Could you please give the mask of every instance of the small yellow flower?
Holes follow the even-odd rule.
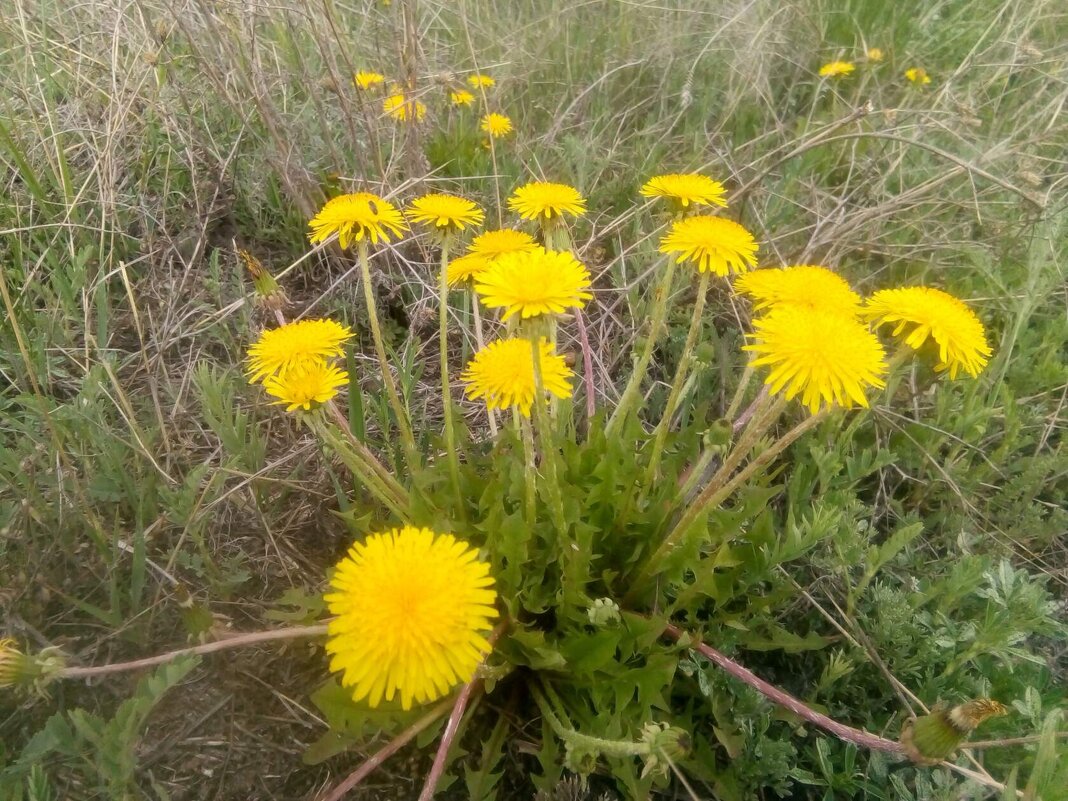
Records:
[[[467,79],[468,84],[473,88],[477,89],[482,88],[490,88],[495,86],[495,81],[491,76],[476,73],[468,76]]]
[[[819,70],[819,77],[838,77],[847,76],[855,71],[855,65],[849,62],[839,61],[833,61],[822,66]]]
[[[469,253],[455,259],[450,260],[446,269],[446,278],[449,286],[455,286],[469,279],[477,276],[489,266],[490,260],[485,256],[475,253]]]
[[[357,242],[366,237],[373,243],[390,241],[390,236],[399,236],[406,227],[403,216],[391,203],[371,193],[362,192],[337,196],[329,200],[309,223],[312,233],[309,238],[312,243],[325,241],[332,234],[337,233],[340,246],[346,250],[352,242]]]
[[[784,306],[772,310],[767,316],[754,321],[754,334],[749,336],[753,343],[744,347],[758,356],[751,362],[755,366],[769,366],[771,371],[765,382],[771,392],[777,394],[785,389],[785,398],[790,399],[801,393],[801,401],[814,415],[822,403],[850,408],[855,404],[865,407],[869,405],[864,393],[865,387],[885,387],[882,377],[887,369],[884,351],[876,336],[856,319],[823,309],[814,310],[793,306]]]
[[[484,219],[483,211],[473,202],[464,198],[445,194],[427,194],[413,201],[408,210],[408,217],[415,222],[430,225],[442,233],[451,234],[461,232],[469,225],[474,226],[480,225]]]
[[[911,67],[905,71],[904,75],[913,85],[922,86],[927,85],[931,83],[931,79],[925,69],[921,67]]]
[[[468,365],[461,377],[467,385],[467,396],[472,399],[484,399],[489,409],[509,409],[515,405],[523,416],[529,417],[536,394],[536,384],[532,343],[526,339],[512,338],[491,343],[478,352]],[[544,338],[539,341],[540,369],[543,387],[546,392],[562,399],[571,397],[572,388],[569,382],[573,374],[562,357],[553,353],[552,347]]]
[[[867,49],[866,56],[869,62],[877,63],[884,60],[884,53],[882,49],[875,47]]]
[[[790,305],[810,309],[824,309],[855,317],[859,314],[862,301],[843,278],[825,267],[814,265],[798,265],[779,269],[767,269],[750,271],[737,277],[733,283],[736,291],[749,296],[754,302],[754,309],[758,311],[785,305]]]
[[[512,132],[513,128],[511,119],[505,115],[493,112],[484,116],[481,121],[480,129],[492,138],[496,138],[504,136]]]
[[[455,106],[468,106],[473,104],[475,97],[471,92],[463,89],[449,91],[449,98],[451,103]]]
[[[652,177],[641,189],[640,194],[644,197],[661,197],[668,198],[676,202],[683,208],[688,208],[690,204],[699,205],[726,207],[725,188],[721,183],[705,175],[690,173],[692,174],[669,174]]]
[[[348,384],[348,373],[320,359],[298,365],[279,374],[267,377],[264,382],[264,389],[268,394],[277,399],[274,403],[285,406],[288,413],[298,409],[309,410],[315,405],[323,404],[335,397],[339,388]]]
[[[491,260],[508,253],[536,250],[538,246],[533,237],[525,232],[509,229],[502,229],[485,232],[475,237],[469,247],[469,253],[483,256]]]
[[[546,221],[554,221],[560,218],[566,213],[578,217],[586,212],[585,200],[575,187],[563,184],[546,182],[530,182],[516,189],[508,202],[509,208],[519,214],[523,219],[534,220],[542,218]]]
[[[898,337],[915,350],[921,349],[929,340],[933,340],[938,350],[937,371],[948,370],[951,379],[955,379],[961,369],[974,378],[986,365],[992,353],[982,323],[972,310],[959,299],[938,289],[926,287],[909,287],[878,291],[868,299],[862,314],[876,325],[896,324],[891,335]]]
[[[383,75],[377,72],[360,70],[355,73],[354,78],[354,83],[360,90],[367,90],[373,87],[383,84],[385,79]]]
[[[524,319],[547,314],[559,314],[570,308],[581,307],[592,297],[589,271],[569,252],[548,251],[540,247],[535,250],[516,252],[500,256],[484,270],[477,274],[475,288],[488,308],[504,308],[502,319],[506,320],[516,313]]]
[[[402,93],[398,93],[388,96],[383,102],[383,111],[394,119],[401,122],[418,122],[424,119],[427,109],[425,104],[417,100],[408,98]]]
[[[264,331],[256,342],[248,348],[249,382],[254,383],[266,378],[283,374],[295,368],[344,355],[343,346],[353,335],[351,329],[330,319],[310,319],[293,322]]]
[[[27,657],[18,649],[16,641],[10,638],[0,638],[0,689],[13,687],[23,682],[25,677],[27,661]]]
[[[376,533],[353,545],[336,567],[325,600],[334,619],[329,622],[326,650],[331,655],[330,670],[341,673],[341,685],[352,689],[354,699],[374,707],[399,695],[402,709],[434,701],[473,677],[481,660],[492,648],[484,635],[496,616],[494,582],[487,563],[479,560],[477,551],[462,540],[424,528],[406,526],[382,533]]]
[[[659,252],[666,254],[678,254],[677,263],[689,260],[702,272],[713,272],[720,276],[743,272],[756,266],[756,253],[759,247],[750,233],[742,226],[730,220],[712,216],[696,216],[676,221],[661,242]]]

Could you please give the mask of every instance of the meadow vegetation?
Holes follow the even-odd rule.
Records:
[[[0,799],[336,798],[350,778],[349,798],[418,798],[429,774],[440,798],[576,800],[586,798],[1068,799],[1068,722],[1065,718],[1068,461],[1063,446],[1068,390],[1068,122],[1068,15],[1057,0],[633,2],[276,2],[4,0],[0,24],[0,301],[0,686],[0,713]],[[715,276],[659,252],[678,219],[668,201],[638,193],[653,175],[696,172],[723,183],[726,205],[701,208],[752,233],[760,272],[788,265],[827,265],[868,301],[888,287],[933,286],[963,300],[982,322],[990,358],[942,372],[929,348],[914,352],[873,316],[849,323],[886,349],[884,365],[856,384],[866,402],[762,394],[773,316],[735,277],[747,259]],[[405,524],[454,535],[472,551],[418,542],[425,587],[469,588],[467,615],[478,636],[450,653],[478,674],[450,681],[429,673],[394,694],[360,673],[370,643],[405,629],[380,596],[353,602],[346,588],[390,573],[384,544],[376,574],[354,573],[352,544]],[[473,234],[516,227],[559,253],[550,276],[569,275],[564,314],[500,320],[511,278],[456,273]],[[410,212],[369,245],[324,222],[329,198],[371,192],[375,218],[435,192],[473,200],[485,217],[442,239]],[[332,320],[313,399],[298,402],[263,338],[297,321]],[[510,336],[516,353],[548,347],[532,379],[550,391],[494,405],[485,343]],[[979,746],[908,759],[898,735],[972,701]],[[514,191],[534,180],[571,185],[583,200],[551,226],[518,217]],[[282,629],[244,647],[167,659],[141,671],[94,672],[90,668]],[[326,656],[323,620],[340,614],[362,637],[332,632]],[[367,759],[384,748],[398,751],[366,777]],[[440,305],[449,259],[456,279]]]

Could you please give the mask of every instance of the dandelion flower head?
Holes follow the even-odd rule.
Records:
[[[921,86],[931,84],[931,79],[925,69],[921,67],[913,67],[906,70],[904,74],[907,80],[914,85]]]
[[[987,364],[992,352],[987,340],[983,324],[971,309],[958,298],[938,289],[927,287],[909,287],[878,291],[868,299],[862,314],[876,325],[894,324],[892,334],[917,351],[932,339],[938,351],[937,371],[948,370],[951,379],[955,379],[961,369],[974,378]]]
[[[355,73],[354,78],[354,83],[359,89],[364,90],[383,84],[385,79],[383,75],[379,73],[371,71],[360,70]]]
[[[492,649],[484,634],[496,616],[494,582],[487,563],[479,560],[477,551],[464,541],[423,528],[406,526],[382,533],[376,533],[353,545],[336,567],[325,601],[334,619],[329,622],[326,650],[331,655],[330,670],[341,673],[341,685],[352,690],[354,699],[374,707],[399,695],[402,709],[434,701],[472,678],[482,658]]]
[[[346,372],[322,359],[303,363],[281,373],[267,377],[264,382],[264,389],[271,396],[276,398],[275,403],[286,407],[287,413],[302,409],[307,411],[332,399],[337,395],[338,389],[348,383],[348,376]]]
[[[661,240],[659,251],[665,254],[677,254],[676,262],[692,261],[700,272],[712,272],[720,276],[742,272],[755,267],[758,246],[752,235],[742,225],[727,219],[708,215],[691,217],[674,222],[667,235]]]
[[[376,244],[379,240],[389,242],[391,236],[399,236],[406,227],[403,216],[399,210],[389,202],[371,193],[362,192],[338,196],[328,200],[309,224],[312,232],[309,238],[312,243],[325,241],[332,234],[337,233],[340,246],[346,250],[351,243],[360,241],[366,238]]]
[[[471,254],[477,254],[492,260],[509,253],[536,250],[538,246],[532,236],[528,233],[511,229],[500,229],[481,233],[473,239],[468,249]]]
[[[884,351],[877,338],[858,320],[824,309],[814,310],[793,306],[781,306],[754,322],[754,333],[749,337],[753,342],[743,348],[757,355],[752,366],[768,366],[771,370],[765,382],[771,392],[777,394],[784,391],[788,400],[800,394],[802,403],[815,415],[822,403],[849,408],[856,404],[867,408],[866,387],[884,387],[883,377],[887,368]]]
[[[495,112],[491,112],[483,117],[480,125],[480,129],[492,138],[496,138],[504,136],[512,132],[513,128],[511,119],[505,115]]]
[[[721,183],[705,175],[692,173],[688,174],[669,174],[652,177],[641,189],[640,194],[644,197],[661,197],[673,200],[684,208],[688,208],[691,204],[698,205],[726,207],[725,188]]]
[[[265,330],[256,342],[248,348],[249,383],[254,383],[269,377],[281,375],[293,369],[312,363],[343,356],[343,346],[353,335],[351,328],[329,319],[306,319]]]
[[[512,338],[491,343],[479,351],[467,366],[461,377],[467,386],[467,396],[472,399],[484,399],[489,409],[507,409],[516,406],[522,415],[529,417],[536,394],[536,379],[534,369],[533,348],[530,339]],[[562,357],[554,353],[548,341],[543,338],[539,341],[540,369],[543,387],[546,392],[563,399],[571,397],[572,389],[570,382],[573,374]]]
[[[486,307],[504,309],[502,319],[506,320],[516,314],[525,319],[546,314],[558,314],[575,307],[581,308],[593,296],[590,292],[591,280],[589,272],[569,251],[550,251],[540,248],[503,255],[475,276],[475,288]]]
[[[825,267],[814,265],[797,265],[779,269],[755,270],[738,276],[734,282],[735,290],[752,298],[756,311],[783,305],[790,305],[810,309],[825,309],[852,316],[859,315],[862,300],[842,277]]]
[[[471,92],[463,89],[449,91],[449,99],[452,104],[456,106],[468,106],[473,104],[475,97]]]
[[[383,111],[395,120],[402,122],[418,122],[424,119],[427,109],[425,104],[417,100],[408,98],[402,93],[395,93],[385,98],[383,102]]]
[[[576,188],[568,185],[548,182],[530,182],[518,188],[509,199],[508,207],[519,214],[523,219],[552,221],[561,218],[564,213],[578,217],[586,212],[586,201]]]
[[[493,78],[487,75],[477,73],[468,76],[467,79],[468,84],[473,88],[477,89],[482,88],[490,88],[495,86],[496,82]]]
[[[489,266],[490,260],[481,254],[469,253],[455,259],[450,260],[446,269],[446,279],[449,286],[455,286],[477,276]]]
[[[414,200],[408,208],[407,214],[412,221],[425,224],[445,233],[455,233],[463,231],[468,226],[480,226],[484,219],[483,211],[474,202],[458,196],[443,194],[428,194]]]
[[[880,62],[884,60],[884,53],[882,49],[877,47],[867,49],[866,54],[867,59],[871,62]]]
[[[822,66],[819,70],[819,77],[840,77],[849,75],[855,71],[855,65],[849,62],[841,61],[833,61]]]

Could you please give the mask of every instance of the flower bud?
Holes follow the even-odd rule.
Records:
[[[998,702],[986,699],[978,699],[948,709],[942,704],[936,705],[929,714],[907,722],[902,729],[900,740],[907,756],[915,762],[926,765],[937,764],[952,755],[962,741],[979,725],[988,718],[1005,714],[1007,709]]]
[[[595,600],[589,608],[587,612],[590,624],[596,627],[601,628],[618,624],[621,620],[620,609],[617,603],[610,598],[601,598]]]

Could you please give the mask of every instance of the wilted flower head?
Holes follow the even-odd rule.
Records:
[[[476,97],[469,91],[462,89],[449,91],[449,99],[452,104],[456,106],[465,106],[472,105]]]
[[[640,193],[643,197],[662,197],[675,201],[681,208],[686,209],[692,204],[697,205],[726,207],[725,188],[721,183],[705,175],[692,173],[688,174],[667,174],[653,177],[642,186]]]
[[[884,387],[883,376],[887,369],[884,350],[876,337],[861,323],[855,319],[833,311],[807,309],[794,306],[784,306],[772,310],[767,316],[754,321],[754,332],[749,338],[753,341],[743,349],[757,354],[752,366],[770,366],[770,372],[765,383],[774,394],[784,391],[789,400],[800,394],[802,402],[814,415],[822,403],[850,408],[855,404],[865,407],[869,405],[864,392],[867,387]]]
[[[659,251],[665,254],[677,254],[677,262],[691,261],[700,272],[712,272],[720,276],[741,272],[756,266],[757,243],[746,229],[737,223],[727,219],[711,216],[697,216],[675,221],[668,233],[661,241]]]
[[[330,319],[309,319],[294,322],[264,331],[259,338],[248,350],[249,381],[254,383],[266,378],[283,374],[290,370],[312,363],[343,356],[343,346],[353,335],[351,329]]]
[[[512,338],[491,343],[477,352],[462,374],[462,379],[467,386],[467,396],[472,399],[484,399],[489,409],[508,409],[516,406],[524,417],[529,417],[537,393],[532,344],[528,339]],[[554,353],[550,344],[544,338],[539,341],[540,367],[543,390],[559,398],[571,397],[572,388],[569,382],[573,374],[562,357]]]
[[[905,71],[904,76],[914,85],[923,86],[931,83],[931,79],[925,69],[921,67],[911,67]]]
[[[275,399],[276,404],[285,406],[288,413],[300,409],[307,411],[327,402],[335,397],[339,388],[349,383],[347,373],[323,360],[316,360],[300,364],[279,374],[268,376],[264,382],[264,390]]]
[[[846,76],[855,71],[855,65],[849,62],[841,61],[833,61],[822,66],[819,70],[820,77],[837,77]]]
[[[395,120],[402,122],[418,122],[424,119],[427,109],[425,104],[417,100],[407,97],[402,93],[395,93],[385,98],[383,102],[383,111]]]
[[[576,188],[568,185],[548,182],[531,182],[516,189],[508,202],[508,207],[525,219],[532,220],[554,221],[567,214],[577,217],[583,215],[586,209],[585,200]]]
[[[254,282],[257,300],[265,307],[276,310],[280,309],[286,304],[286,297],[276,280],[257,257],[247,250],[238,248],[237,252],[239,257],[244,263]]]
[[[556,252],[538,248],[502,255],[476,276],[476,290],[487,307],[504,309],[503,320],[517,314],[524,319],[546,314],[559,314],[570,308],[583,307],[586,300],[592,298],[590,273],[569,251]]]
[[[811,309],[824,309],[854,316],[859,313],[862,301],[843,278],[825,267],[814,265],[797,265],[778,269],[756,270],[739,275],[734,282],[735,291],[749,296],[754,301],[754,309],[758,311],[783,305],[791,305]]]
[[[359,89],[364,90],[383,84],[385,79],[383,75],[377,72],[360,70],[355,73],[354,78],[354,83]]]
[[[511,119],[505,115],[493,112],[486,115],[482,118],[480,126],[481,130],[492,138],[498,138],[506,135],[513,131],[513,127]]]
[[[390,235],[399,236],[406,227],[403,216],[391,203],[372,193],[361,192],[337,196],[327,201],[308,225],[313,230],[308,239],[313,243],[325,241],[332,234],[337,233],[340,246],[344,249],[348,248],[351,242],[358,242],[366,237],[373,243],[390,241]]]
[[[355,701],[366,699],[372,708],[399,695],[404,710],[438,699],[455,686],[470,680],[490,645],[484,635],[496,616],[494,584],[487,564],[479,560],[477,551],[462,540],[424,528],[406,527],[372,535],[353,545],[335,569],[325,601],[334,619],[329,622],[326,650],[331,655],[330,670],[341,673],[341,685],[352,689]]]
[[[446,234],[462,232],[468,226],[480,225],[484,219],[483,211],[473,202],[458,196],[434,193],[425,195],[413,201],[408,210],[408,217],[415,222],[427,224]]]
[[[895,324],[892,335],[898,337],[915,350],[919,350],[931,339],[938,349],[937,371],[948,370],[951,379],[955,379],[961,369],[974,378],[986,365],[992,352],[987,340],[982,323],[972,310],[959,299],[938,289],[927,287],[910,287],[877,291],[867,302],[862,314],[877,326]]]

